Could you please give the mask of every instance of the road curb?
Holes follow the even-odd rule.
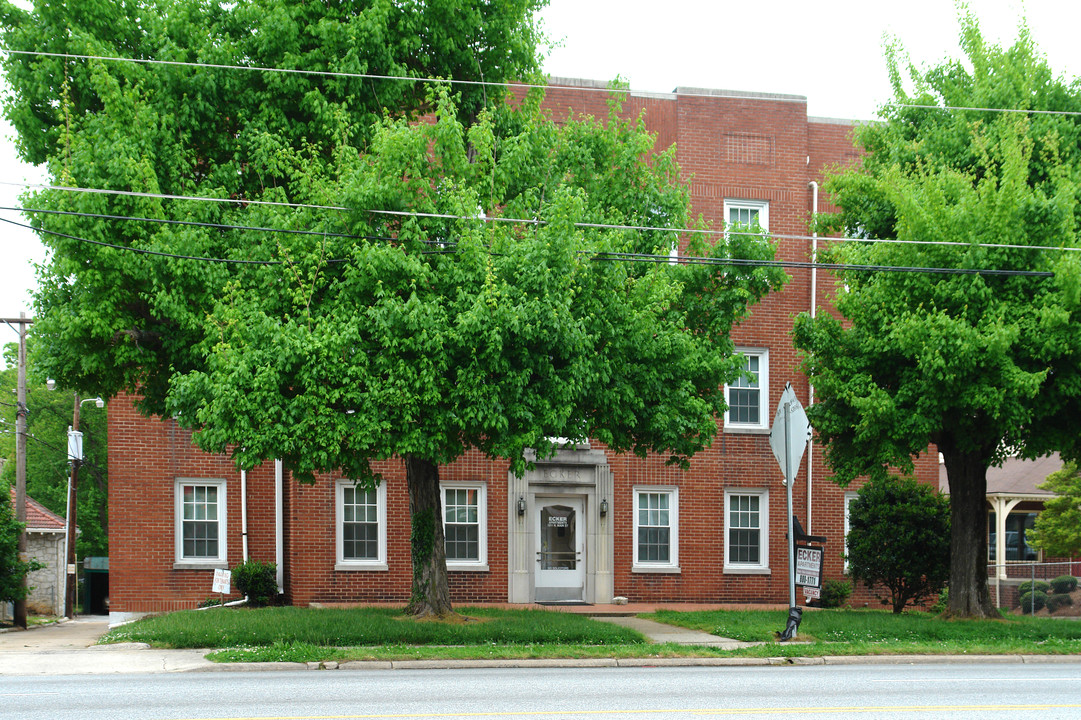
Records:
[[[631,668],[666,667],[764,667],[840,665],[942,665],[962,662],[988,664],[1081,664],[1081,656],[975,655],[891,655],[883,656],[748,657],[732,658],[726,657],[602,658],[542,658],[446,660],[349,661],[341,663],[331,661],[300,663],[275,662],[261,663],[231,663],[215,664],[205,670],[252,671],[295,669],[363,671],[384,670],[490,669],[495,668],[589,668],[608,667]]]

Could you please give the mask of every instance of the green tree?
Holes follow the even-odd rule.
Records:
[[[31,337],[28,345],[27,434],[27,494],[56,514],[66,518],[70,465],[67,458],[67,433],[72,421],[74,398],[72,391],[49,390],[42,376],[35,370],[36,344]],[[79,534],[76,545],[77,557],[108,556],[108,501],[106,410],[84,405],[80,420],[84,457],[80,472],[78,515]],[[2,477],[12,487],[15,482],[15,405],[0,403],[0,457],[5,458]],[[9,344],[6,348],[7,369],[0,371],[0,395],[14,399],[17,380],[17,345]]]
[[[1037,515],[1034,528],[1026,533],[1026,542],[1050,555],[1060,557],[1075,557],[1081,554],[1081,475],[1076,462],[1067,462],[1064,467],[1048,476],[1040,488],[1055,493],[1055,497],[1045,502],[1043,510]]]
[[[917,90],[911,95],[904,91],[899,50],[888,53],[897,101],[882,108],[882,122],[860,127],[856,137],[867,153],[863,167],[838,174],[826,186],[840,210],[831,227],[881,242],[838,242],[832,258],[851,266],[841,272],[836,305],[844,321],[827,314],[797,319],[794,342],[805,354],[805,369],[816,387],[816,404],[808,411],[841,485],[864,473],[882,478],[891,464],[909,472],[913,456],[938,448],[948,473],[952,511],[949,613],[959,616],[995,616],[986,583],[986,470],[1012,452],[1031,458],[1056,449],[1075,457],[1081,438],[1071,429],[1081,407],[1081,275],[1076,254],[1081,156],[1081,86],[1055,79],[1023,26],[1016,44],[1007,49],[985,44],[973,15],[961,15],[961,43],[967,57],[922,72],[906,68]],[[856,265],[946,269],[944,273],[872,271]],[[1032,113],[1028,110],[1069,111],[1074,115]],[[1019,112],[978,111],[964,108],[1002,108]],[[1053,273],[1053,277],[1014,274],[1027,272]]]
[[[9,114],[20,118],[41,84],[51,84],[59,101],[29,113],[53,118],[45,154],[56,176],[82,186],[246,200],[234,204],[42,190],[30,199],[41,209],[207,222],[216,226],[114,221],[71,215],[40,215],[38,222],[54,254],[42,274],[35,328],[47,372],[85,393],[139,392],[143,411],[171,415],[194,429],[201,448],[230,453],[241,468],[279,457],[300,481],[331,470],[369,485],[378,481],[369,463],[394,457],[404,460],[412,515],[413,613],[450,612],[437,484],[439,468],[472,447],[523,472],[528,449],[550,454],[552,437],[595,438],[615,451],[657,452],[680,464],[711,440],[724,405],[722,386],[742,372],[728,332],[753,302],[784,281],[780,270],[728,264],[726,258],[770,260],[774,249],[765,237],[741,234],[712,245],[693,233],[688,251],[709,261],[671,265],[667,255],[681,228],[696,227],[671,149],[658,155],[641,122],[622,119],[617,105],[604,121],[578,116],[557,124],[540,110],[539,92],[504,104],[490,91],[398,93],[378,123],[358,105],[362,92],[310,114],[310,81],[303,94],[275,75],[197,71],[229,88],[190,134],[176,115],[188,109],[181,93],[203,91],[180,71],[90,63],[78,71],[16,63]],[[195,51],[175,32],[135,44],[198,59],[218,57],[221,34],[237,13],[219,8],[221,17]],[[515,47],[533,42],[531,4],[488,3],[485,11],[513,17],[499,43]],[[228,55],[249,63],[319,67],[316,54],[260,53]],[[499,61],[483,77],[496,80],[533,69],[533,51],[520,50],[514,63]],[[417,25],[427,44],[440,42],[447,26],[436,15]],[[267,45],[279,40],[250,24],[230,37],[246,48],[253,31]],[[274,89],[250,100],[243,91],[246,83],[274,83]],[[459,79],[481,74],[465,63],[445,70]],[[158,32],[159,21],[149,18],[134,34]],[[177,255],[246,262],[197,262]],[[403,4],[385,4],[388,14],[403,14]],[[129,53],[129,43],[97,54]],[[23,141],[28,153],[41,137]]]
[[[18,550],[18,537],[24,526],[16,520],[15,512],[10,499],[10,487],[0,480],[0,602],[11,602],[25,598],[28,589],[24,584],[24,578],[31,572],[44,567],[40,562],[33,560],[26,561],[20,560]]]
[[[846,555],[851,576],[873,589],[884,585],[890,597],[878,597],[891,606],[894,613],[901,613],[908,604],[916,604],[941,591],[948,578],[950,543],[950,511],[948,499],[912,478],[889,477],[871,481],[861,488],[850,509],[849,530],[846,540]]]

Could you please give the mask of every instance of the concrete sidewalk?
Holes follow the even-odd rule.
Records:
[[[108,618],[104,616],[83,616],[73,620],[32,627],[26,630],[13,629],[0,633],[0,676],[17,675],[93,674],[164,672],[179,672],[199,669],[215,665],[204,658],[205,650],[156,650],[143,643],[132,643],[112,645],[96,645],[98,639],[108,631]]]

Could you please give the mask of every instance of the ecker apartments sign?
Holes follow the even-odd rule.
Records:
[[[795,584],[801,586],[819,588],[821,584],[823,552],[822,548],[801,545],[797,545],[796,549],[795,572]]]

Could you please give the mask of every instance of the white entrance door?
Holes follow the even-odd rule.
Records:
[[[580,497],[564,496],[546,498],[538,496],[536,506],[536,542],[535,601],[540,602],[569,602],[582,601],[585,582],[585,540],[586,534],[584,508],[584,499]]]

